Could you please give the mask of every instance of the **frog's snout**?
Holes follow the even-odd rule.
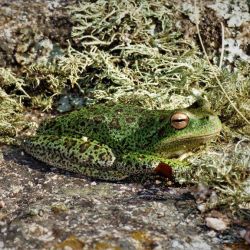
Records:
[[[212,127],[216,128],[215,129],[215,134],[219,134],[222,129],[222,124],[218,116],[214,115],[210,115],[208,119],[210,121],[208,122],[212,124]]]

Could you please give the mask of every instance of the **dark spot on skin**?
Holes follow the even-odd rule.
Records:
[[[98,145],[94,145],[93,149],[94,147],[94,150],[98,150],[99,148],[99,146]]]
[[[66,161],[62,159],[60,163],[64,166],[66,165]]]
[[[106,160],[105,153],[101,153],[99,156],[99,157],[102,161]]]
[[[133,165],[131,160],[127,160],[126,163],[126,165],[130,166]]]
[[[94,127],[92,127],[92,131],[96,133],[98,132],[98,128]],[[91,128],[91,125],[90,126]]]
[[[126,117],[126,121],[127,123],[131,123],[135,122],[135,118],[133,117]]]
[[[88,158],[90,161],[95,159],[94,158],[92,155],[91,155],[89,155]]]
[[[159,137],[163,137],[165,134],[166,129],[164,127],[162,128],[158,131],[158,133]]]
[[[64,144],[63,145],[68,148],[70,148],[76,145],[76,140],[69,139],[65,139]]]
[[[85,121],[81,121],[79,125],[82,127],[84,127],[86,125]]]
[[[159,118],[159,122],[162,122],[168,119],[167,118],[165,115],[161,115]]]
[[[102,116],[97,116],[95,117],[94,118],[94,122],[97,124],[101,123],[106,119]]]
[[[55,119],[51,120],[42,122],[40,126],[41,126],[41,130],[46,130],[50,128],[53,128],[56,124],[56,120]]]
[[[110,126],[111,128],[120,129],[121,127],[119,123],[119,119],[117,118],[113,118],[110,124]]]
[[[80,153],[84,153],[90,146],[90,143],[88,142],[84,142],[86,143],[82,143],[80,146],[79,151]]]

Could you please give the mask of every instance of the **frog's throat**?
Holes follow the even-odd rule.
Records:
[[[203,135],[199,135],[189,136],[191,135],[184,136],[180,138],[175,138],[169,139],[165,142],[170,143],[176,143],[174,142],[178,143],[186,141],[191,141],[195,140],[200,141],[207,141],[213,138],[214,137],[215,137],[220,133],[221,129],[220,129],[215,132],[209,134]]]
[[[203,144],[204,144],[211,139],[215,137],[220,133],[221,129],[216,130],[218,131],[209,134],[198,136],[200,135],[194,136],[184,136],[186,137],[168,139],[163,141],[159,144],[154,147],[154,151],[158,153],[163,154],[166,156],[170,156],[179,155],[183,153],[191,150]]]

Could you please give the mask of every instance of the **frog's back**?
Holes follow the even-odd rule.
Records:
[[[81,109],[64,116],[61,116],[44,123],[38,130],[38,134],[49,134],[63,136],[72,136],[77,138],[85,136],[106,144],[115,149],[135,149],[138,145],[142,148],[146,147],[154,138],[154,132],[161,128],[151,129],[156,126],[160,126],[159,119],[168,119],[168,114],[159,118],[159,114],[155,111],[145,110],[139,107],[128,105],[119,104],[113,105],[106,105],[97,105]]]

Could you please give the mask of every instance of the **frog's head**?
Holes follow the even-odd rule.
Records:
[[[160,139],[154,146],[154,151],[159,154],[169,157],[177,156],[201,145],[218,135],[221,130],[222,126],[218,116],[213,113],[210,109],[210,105],[207,101],[203,99],[199,99],[193,104],[189,107],[185,109],[181,109],[171,112],[167,119],[167,123],[161,131],[158,131]]]

